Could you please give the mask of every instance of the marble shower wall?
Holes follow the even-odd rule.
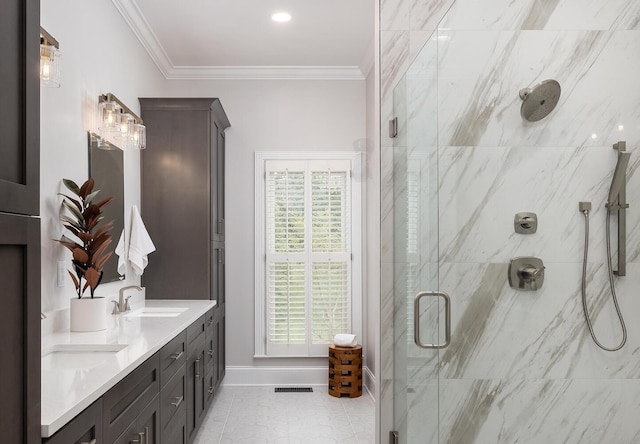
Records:
[[[401,421],[414,427],[408,442],[440,443],[599,443],[603,442],[632,443],[640,441],[640,426],[636,420],[640,405],[640,331],[638,290],[640,286],[640,134],[640,3],[632,0],[480,0],[456,0],[432,36],[430,32],[452,3],[417,1],[381,1],[382,129],[393,114],[393,95],[405,97],[399,139],[382,138],[382,298],[381,439],[391,430],[394,361],[392,347],[401,350],[395,363],[396,378],[402,387],[395,395]],[[616,279],[616,288],[629,332],[628,344],[616,354],[597,350],[586,329],[580,300],[584,223],[577,202],[592,200],[588,293],[596,331],[604,344],[615,344],[620,334],[607,283],[603,206],[617,159],[610,145],[622,139],[633,154],[628,171],[628,276]],[[432,285],[434,278],[441,289],[451,294],[453,335],[450,348],[430,354],[412,351],[408,295],[417,287]],[[546,119],[532,124],[520,118],[518,90],[553,77],[563,86],[560,104]],[[507,263],[512,256],[540,256],[546,264],[544,288],[534,293],[512,290],[507,283]],[[538,233],[526,237],[513,232],[513,216],[518,211],[535,211],[540,219]],[[416,224],[409,216],[415,190],[419,190],[418,214],[424,225]],[[438,227],[436,241],[421,231],[425,226]],[[435,311],[425,307],[424,317],[435,317]],[[410,239],[419,239],[415,255]],[[439,396],[439,415],[433,410]],[[438,204],[434,219],[433,198]]]

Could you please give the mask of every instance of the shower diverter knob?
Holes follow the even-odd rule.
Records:
[[[536,233],[537,229],[538,222],[536,213],[530,212],[520,212],[515,215],[514,220],[514,229],[516,233],[523,234],[531,234]]]
[[[544,273],[545,267],[541,259],[534,257],[518,257],[511,260],[509,265],[508,274],[509,283],[512,288],[525,291],[535,291],[542,287],[544,280]]]

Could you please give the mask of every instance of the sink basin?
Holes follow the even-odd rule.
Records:
[[[133,311],[129,313],[125,314],[125,317],[175,317],[188,310],[188,308],[182,307],[146,307],[141,309]]]
[[[43,369],[85,369],[97,366],[113,356],[120,351],[127,347],[127,344],[58,344],[43,350],[41,356],[41,365]]]

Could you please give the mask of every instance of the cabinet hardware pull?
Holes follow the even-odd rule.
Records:
[[[201,377],[200,370],[200,358],[199,358],[195,360],[195,378],[199,379]]]
[[[183,351],[178,352],[180,353],[175,353],[170,356],[170,358],[176,361],[183,355]]]
[[[141,434],[144,436],[145,440],[145,444],[148,444],[149,438],[149,428],[147,427],[145,427],[144,432]]]
[[[177,408],[178,408],[180,404],[181,404],[184,399],[184,397],[182,396],[178,397],[176,397],[174,402],[171,402],[171,406],[172,405]]]
[[[209,394],[213,394],[214,390],[213,387],[209,387],[208,392]]]
[[[213,357],[214,355],[214,350],[210,349],[212,350],[208,350],[208,352],[207,352],[210,357]]]

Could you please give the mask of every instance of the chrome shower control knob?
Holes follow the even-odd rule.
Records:
[[[509,283],[512,288],[525,291],[535,291],[542,287],[544,280],[544,273],[545,267],[541,259],[534,257],[519,257],[511,260],[509,265],[508,274]]]

